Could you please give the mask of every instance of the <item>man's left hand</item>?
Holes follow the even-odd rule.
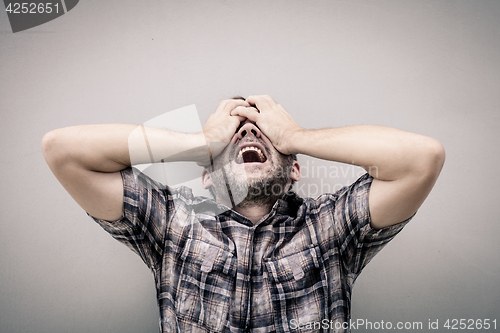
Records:
[[[291,150],[291,141],[295,134],[303,129],[294,120],[290,115],[281,105],[276,103],[272,98],[266,95],[255,95],[247,98],[245,101],[254,106],[257,110],[249,108],[237,108],[231,111],[231,116],[242,116],[247,118],[256,123],[259,128],[270,140],[278,151],[285,155],[294,154],[295,152]]]

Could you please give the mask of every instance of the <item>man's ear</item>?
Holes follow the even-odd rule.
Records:
[[[208,167],[205,167],[203,170],[201,178],[201,182],[204,189],[209,189],[212,185],[213,187],[213,182],[211,178],[211,174]]]
[[[293,164],[290,173],[290,179],[296,182],[300,180],[301,178],[301,172],[300,165],[297,161],[293,161]]]

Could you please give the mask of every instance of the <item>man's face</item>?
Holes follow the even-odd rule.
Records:
[[[290,184],[290,171],[294,161],[292,156],[286,156],[277,151],[268,138],[248,119],[242,123],[229,143],[220,155],[214,160],[214,169],[210,176],[213,182],[213,189],[217,200],[233,205],[249,205],[273,203],[286,192]]]

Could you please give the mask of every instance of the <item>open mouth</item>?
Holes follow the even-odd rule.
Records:
[[[262,163],[266,162],[267,159],[265,155],[260,148],[259,148],[255,146],[246,146],[240,150],[236,159],[236,163],[240,164],[247,163]]]

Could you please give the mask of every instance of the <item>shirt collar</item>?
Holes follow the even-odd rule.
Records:
[[[299,214],[300,208],[304,202],[304,199],[300,197],[293,191],[289,191],[283,195],[283,197],[277,200],[273,206],[270,212],[261,219],[261,222],[277,215],[284,215],[296,218]],[[196,213],[201,213],[216,216],[221,214],[241,222],[241,217],[244,217],[227,206],[216,202],[213,199],[204,197],[199,197],[197,202],[193,203],[193,208]]]

